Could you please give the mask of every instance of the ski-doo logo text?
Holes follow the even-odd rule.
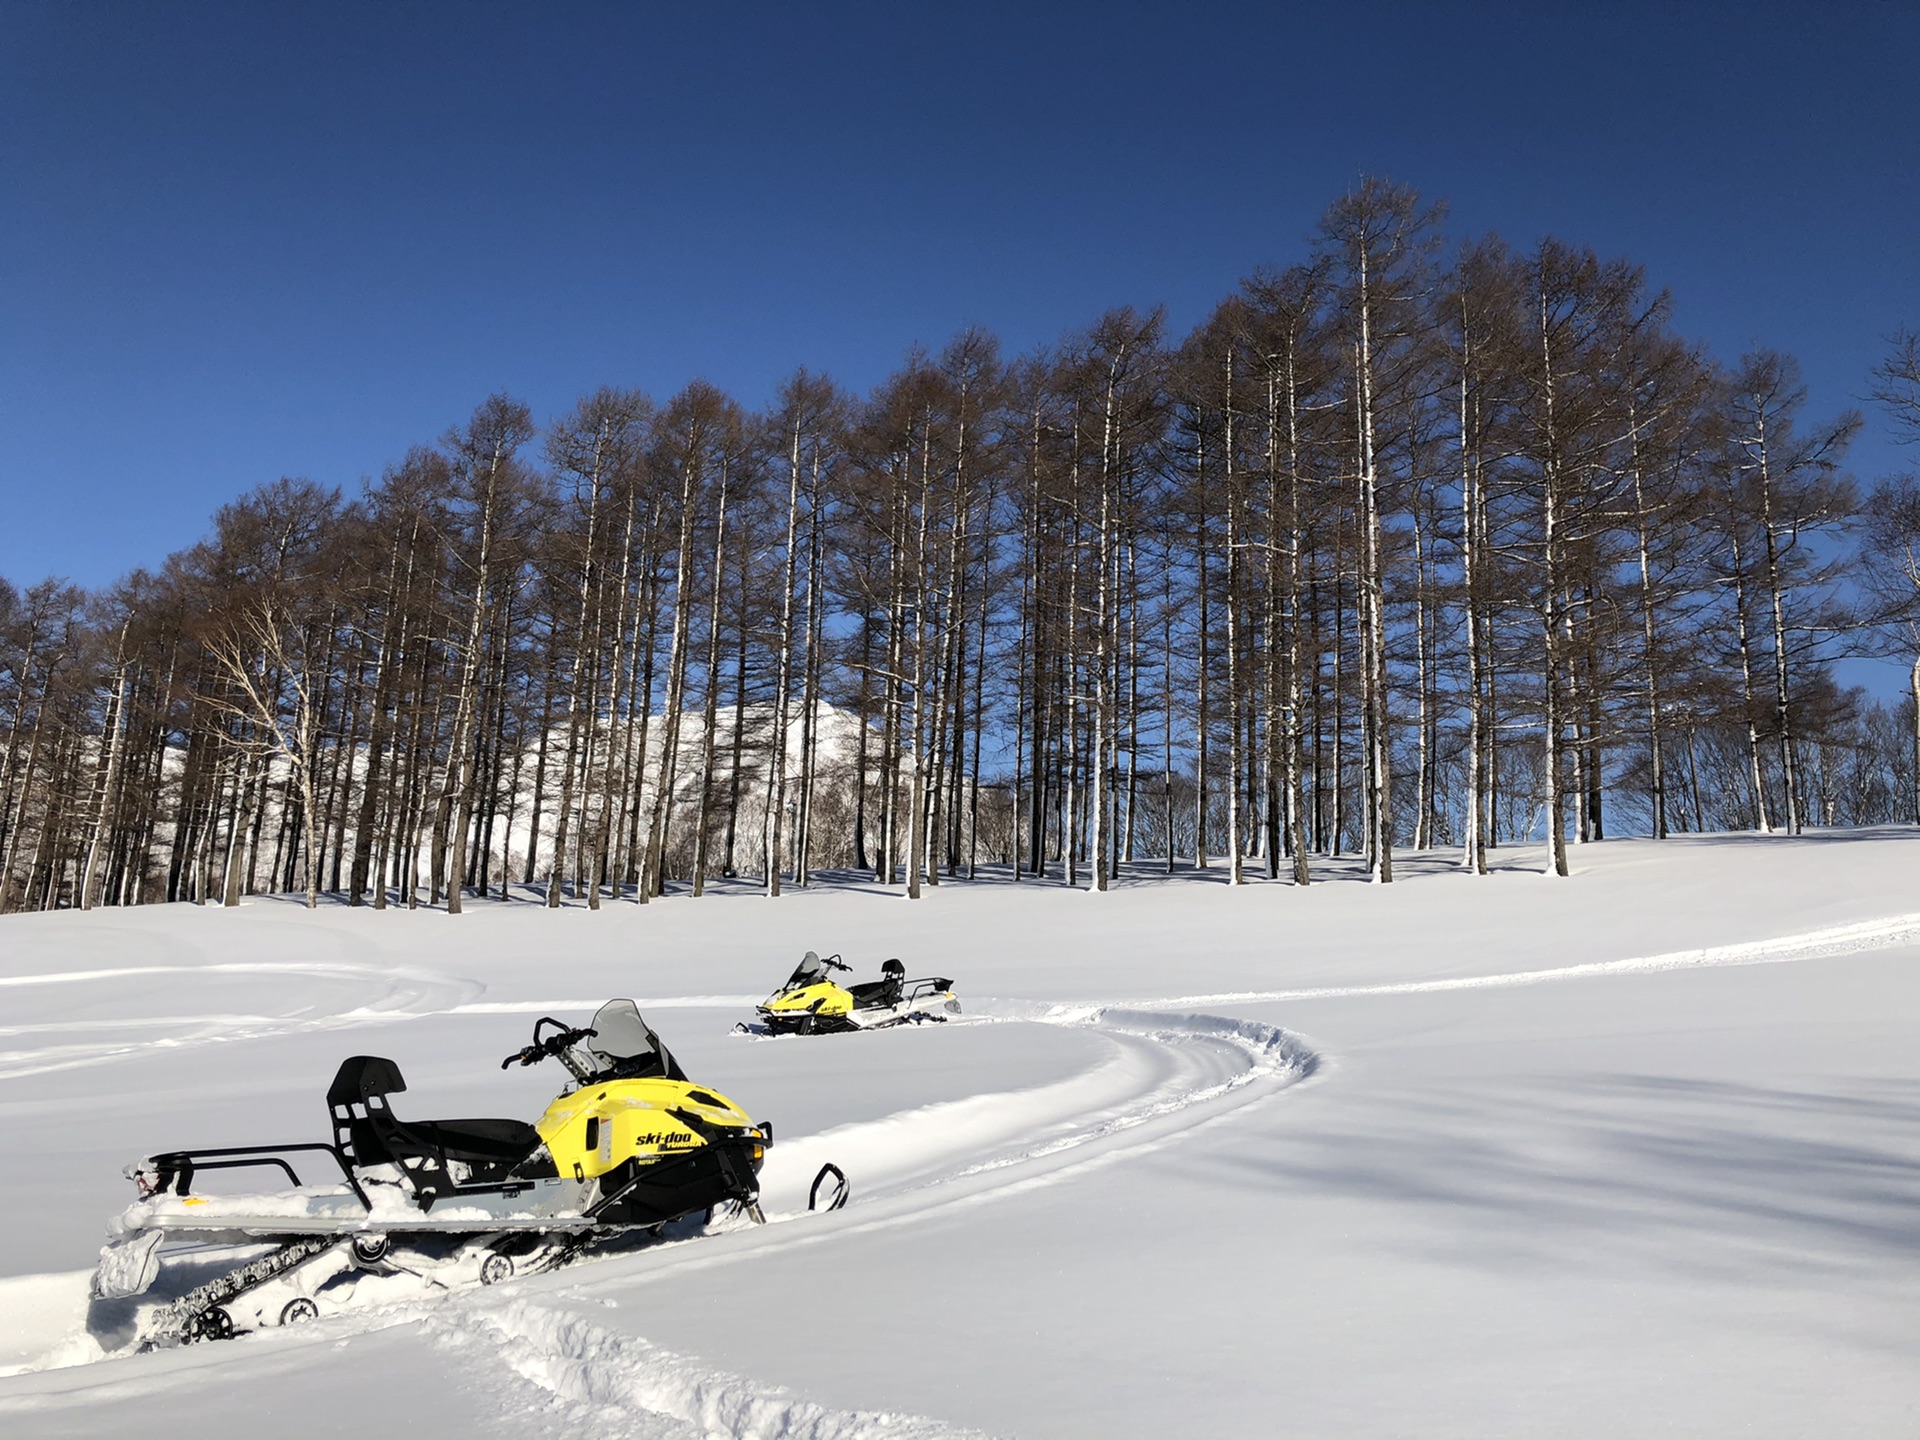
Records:
[[[636,1136],[632,1143],[636,1148],[648,1146],[684,1146],[696,1143],[696,1138],[688,1132],[652,1132]]]

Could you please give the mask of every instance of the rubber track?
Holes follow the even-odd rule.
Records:
[[[139,1345],[142,1350],[188,1343],[203,1337],[196,1322],[204,1312],[272,1279],[308,1259],[344,1242],[341,1237],[329,1235],[297,1240],[193,1289],[155,1312]]]

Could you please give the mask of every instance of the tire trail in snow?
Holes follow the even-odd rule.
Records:
[[[1920,914],[1904,914],[1770,939],[1544,969],[1382,984],[1226,992],[1130,1001],[1143,1009],[1337,998],[1420,994],[1472,989],[1503,988],[1626,974],[1641,974],[1682,969],[1786,963],[1920,943]]]
[[[353,983],[361,992],[339,1008],[326,1011],[275,1015],[209,1009],[200,1013],[17,1023],[0,1027],[0,1038],[23,1040],[38,1036],[118,1033],[91,1043],[43,1045],[0,1050],[0,1081],[44,1074],[115,1061],[154,1051],[280,1038],[287,1035],[392,1023],[449,1013],[486,991],[482,982],[416,966],[324,961],[235,962],[200,965],[172,963],[0,977],[0,987],[42,987],[176,976],[198,979],[303,979]],[[145,1037],[127,1032],[166,1031]]]
[[[801,1137],[769,1152],[768,1192],[776,1212],[784,1213],[782,1189],[795,1189],[828,1159],[863,1177],[859,1194],[917,1191],[1037,1162],[1091,1145],[1113,1151],[1133,1132],[1196,1108],[1233,1108],[1315,1073],[1320,1057],[1287,1032],[1265,1023],[1204,1015],[1178,1015],[1119,1007],[988,1001],[974,1013],[989,1022],[1022,1022],[1098,1029],[1115,1044],[1108,1061],[1050,1085],[1023,1090],[977,1094]],[[1135,1137],[1142,1146],[1158,1136],[1144,1132]]]
[[[594,1324],[577,1311],[517,1299],[504,1305],[480,1307],[454,1321],[436,1314],[427,1324],[443,1347],[457,1354],[480,1348],[484,1368],[503,1368],[558,1400],[592,1408],[595,1432],[644,1440],[677,1440],[681,1437],[778,1437],[782,1440],[986,1440],[979,1432],[959,1429],[926,1417],[895,1412],[838,1410],[781,1387],[768,1385],[699,1362],[638,1337]]]

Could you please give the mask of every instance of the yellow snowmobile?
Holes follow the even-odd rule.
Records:
[[[885,961],[879,981],[844,986],[832,980],[830,972],[852,973],[837,954],[824,958],[809,950],[785,984],[757,1008],[762,1024],[770,1034],[809,1034],[885,1028],[905,1024],[941,1022],[961,1011],[950,980],[941,976],[907,980],[903,963],[896,958]]]
[[[407,1088],[393,1060],[357,1055],[342,1063],[327,1093],[332,1142],[176,1151],[150,1156],[127,1168],[142,1197],[113,1221],[92,1288],[97,1301],[127,1300],[152,1288],[169,1246],[275,1247],[136,1316],[120,1306],[130,1338],[146,1349],[307,1320],[352,1306],[553,1269],[618,1236],[642,1234],[729,1203],[760,1222],[758,1174],[773,1132],[718,1092],[693,1084],[630,1000],[614,1000],[578,1029],[546,1016],[535,1024],[533,1042],[502,1061],[502,1068],[557,1058],[577,1082],[555,1098],[535,1125],[512,1119],[401,1120],[389,1100]],[[277,1169],[293,1188],[269,1194],[195,1194],[194,1180],[208,1171]],[[829,1165],[816,1180],[809,1204],[830,1210],[846,1202],[846,1177]],[[338,1183],[303,1186],[292,1162],[309,1153],[332,1161]]]

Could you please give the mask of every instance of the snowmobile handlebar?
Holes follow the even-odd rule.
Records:
[[[570,1027],[551,1017],[542,1017],[535,1025],[533,1042],[505,1058],[500,1065],[503,1070],[510,1068],[516,1061],[524,1067],[533,1065],[547,1058],[556,1057],[585,1039],[597,1036],[598,1032],[591,1028]],[[554,1027],[554,1034],[543,1037],[542,1030],[549,1025]]]

